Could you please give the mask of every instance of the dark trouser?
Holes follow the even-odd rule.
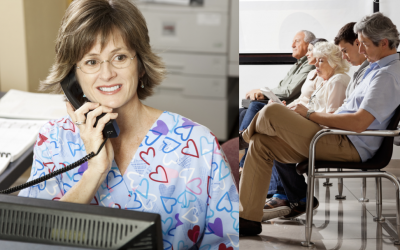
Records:
[[[279,174],[278,181],[277,186],[283,186],[284,191],[290,203],[298,203],[302,199],[306,197],[307,189],[307,185],[305,179],[303,175],[298,175],[296,171],[296,164],[285,164],[274,160],[274,170],[275,168],[278,176]],[[275,172],[273,170],[271,178],[270,189],[274,176]],[[275,192],[281,194],[283,193],[277,192]]]

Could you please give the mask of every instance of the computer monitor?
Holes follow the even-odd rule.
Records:
[[[159,214],[133,211],[97,206],[77,204],[64,202],[13,196],[9,195],[0,195],[0,240],[37,243],[51,245],[59,245],[74,247],[97,249],[163,249],[163,245],[161,223],[161,218]]]

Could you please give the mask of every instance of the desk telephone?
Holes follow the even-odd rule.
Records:
[[[0,193],[7,194],[15,192],[37,184],[61,174],[81,165],[99,153],[105,144],[108,138],[114,138],[118,137],[120,131],[118,126],[115,120],[111,120],[107,122],[102,132],[105,139],[99,148],[97,153],[92,152],[81,159],[63,168],[21,185],[15,187],[0,191]],[[75,73],[75,69],[72,69],[70,73],[61,81],[61,86],[68,101],[77,109],[82,106],[85,102],[89,101],[85,96],[76,78]],[[95,122],[94,127],[96,127],[98,120],[107,113],[104,113],[97,117]]]

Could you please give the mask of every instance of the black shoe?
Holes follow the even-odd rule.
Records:
[[[239,234],[243,236],[252,236],[260,234],[262,231],[262,229],[261,222],[252,221],[244,219],[239,217]]]
[[[306,202],[305,202],[294,203],[296,204],[291,203],[290,205],[291,207],[291,212],[287,215],[280,218],[282,219],[290,219],[295,218],[306,213]],[[317,209],[319,205],[319,203],[316,197],[314,197],[313,202],[313,210]]]
[[[239,150],[247,149],[249,146],[249,144],[243,139],[242,135],[243,131],[239,131]]]

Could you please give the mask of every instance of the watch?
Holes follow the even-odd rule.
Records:
[[[312,109],[310,109],[307,111],[306,118],[309,119],[310,115],[316,111]]]

